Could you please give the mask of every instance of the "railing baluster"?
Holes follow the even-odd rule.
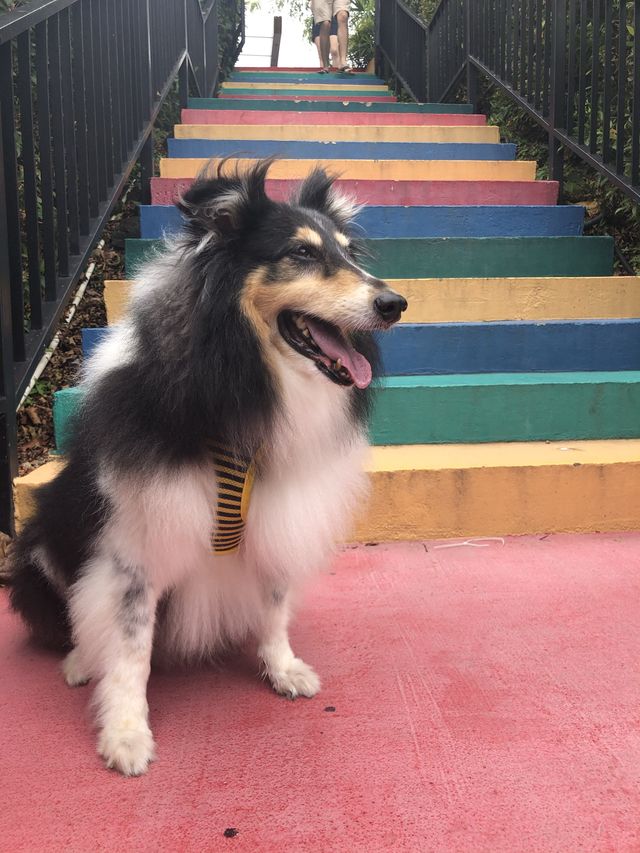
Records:
[[[596,153],[598,146],[597,132],[598,128],[599,84],[600,62],[599,57],[600,35],[600,0],[593,0],[592,6],[593,10],[592,21],[592,56],[591,79],[591,106],[590,139],[589,145],[591,153]]]
[[[11,297],[11,321],[13,344],[13,360],[24,360],[25,354],[24,306],[23,290],[20,227],[20,209],[15,124],[13,84],[9,81],[9,85],[0,87],[0,123],[2,127],[2,141],[3,157],[2,170],[4,174],[4,202],[6,206],[6,213],[9,277]],[[12,42],[0,45],[0,79],[12,81]]]
[[[17,90],[20,109],[21,159],[23,170],[24,190],[24,211],[27,257],[27,270],[29,289],[30,327],[36,329],[42,328],[42,303],[38,222],[38,203],[36,177],[35,146],[31,78],[31,35],[28,29],[17,38],[18,67]]]
[[[44,267],[45,301],[52,301],[56,299],[57,284],[56,263],[56,238],[54,204],[50,111],[49,80],[48,21],[44,21],[35,27],[36,88],[38,117],[39,144],[40,184],[42,211],[42,246]]]
[[[53,144],[54,184],[55,194],[56,224],[57,267],[59,277],[66,277],[69,273],[69,245],[65,163],[65,141],[60,52],[59,35],[59,15],[49,19],[48,36],[50,67],[50,91],[51,125]]]
[[[96,88],[94,74],[94,57],[92,44],[93,34],[92,6],[90,0],[82,0],[82,31],[83,53],[88,57],[88,61],[84,64],[84,80],[86,119],[86,134],[89,213],[90,217],[98,217],[100,197],[100,172],[98,163],[99,149],[96,95]]]
[[[587,97],[586,93],[588,60],[587,29],[588,18],[587,7],[587,0],[580,0],[580,41],[579,64],[578,119],[578,142],[582,145],[585,141],[586,115],[586,105]]]
[[[101,42],[102,34],[100,15],[100,0],[92,0],[91,6],[92,40],[92,49],[94,58],[93,91],[93,96],[92,100],[95,104],[96,155],[98,172],[98,197],[100,202],[107,198],[107,188],[111,182],[108,178],[106,139],[107,131],[104,92],[104,70],[102,60],[103,55]]]
[[[621,0],[620,7],[618,52],[618,90],[616,124],[616,170],[620,175],[625,173],[625,116],[627,77],[627,17],[626,0]]]
[[[535,62],[535,91],[534,106],[537,111],[541,111],[542,101],[543,69],[544,60],[543,35],[542,31],[543,11],[543,0],[537,0],[536,11]]]
[[[605,25],[604,70],[603,107],[602,156],[605,163],[610,161],[612,156],[610,135],[611,127],[611,104],[613,97],[613,74],[612,63],[613,41],[613,24],[611,3],[605,3]]]
[[[90,225],[88,135],[85,95],[86,86],[84,56],[84,32],[82,14],[82,3],[76,3],[71,9],[71,15],[73,39],[73,102],[76,119],[76,143],[78,174],[78,197],[80,234],[84,236],[89,235]]]
[[[634,29],[635,33],[634,48],[633,71],[633,104],[631,134],[632,145],[631,158],[631,181],[634,186],[640,185],[640,40],[639,36],[640,30],[640,0],[634,0]]]
[[[570,0],[569,5],[569,23],[568,38],[569,44],[567,74],[567,111],[565,119],[565,126],[570,134],[573,130],[575,110],[575,78],[576,72],[575,68],[576,62],[576,4],[577,0]]]
[[[69,243],[71,254],[79,254],[79,232],[78,175],[76,153],[76,124],[74,112],[73,79],[71,60],[71,53],[69,8],[60,11],[59,20],[60,64],[64,119],[65,123],[64,144],[69,234]]]

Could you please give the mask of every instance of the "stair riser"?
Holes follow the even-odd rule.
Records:
[[[241,71],[233,72],[227,78],[228,82],[239,83],[275,83],[273,82],[296,84],[310,83],[315,84],[322,80],[335,79],[333,75],[328,78],[319,75],[318,70],[306,72],[268,72],[264,71],[256,72]],[[338,79],[348,81],[349,85],[385,85],[385,81],[372,74],[358,73],[347,76],[343,75]]]
[[[451,161],[463,160],[514,161],[517,146],[509,144],[471,143],[406,143],[312,142],[284,142],[267,140],[240,142],[232,140],[169,139],[167,141],[169,158],[206,158],[243,155],[258,158],[272,156],[302,160],[328,159],[365,160],[377,159],[386,160],[424,160]]]
[[[403,313],[402,322],[425,323],[484,322],[518,320],[540,321],[577,319],[640,318],[640,277],[611,276],[607,277],[492,279],[419,279],[389,280],[389,285],[405,296],[409,303],[408,310]],[[132,281],[105,281],[105,302],[109,324],[115,324],[121,320],[127,305]]]
[[[533,161],[521,161],[461,160],[454,161],[396,160],[350,160],[338,158],[311,160],[285,159],[275,160],[269,171],[270,179],[304,179],[318,164],[335,176],[348,174],[352,180],[408,181],[412,183],[426,181],[534,181],[536,166]],[[194,178],[211,164],[211,158],[162,158],[160,162],[160,176],[170,178]],[[227,169],[243,169],[255,164],[255,157],[229,157]]]
[[[238,144],[245,140],[262,140],[325,142],[376,143],[437,143],[441,144],[470,143],[498,144],[500,140],[499,128],[495,126],[411,126],[359,125],[355,123],[340,126],[339,133],[329,119],[325,124],[303,125],[299,124],[279,125],[249,124],[245,125],[227,124],[182,124],[174,126],[174,138],[181,139],[235,140]]]
[[[565,321],[544,323],[442,324],[402,324],[379,336],[384,376],[404,376],[581,371],[640,371],[640,320],[602,320],[598,321]],[[89,328],[82,331],[84,356],[88,358],[108,330],[101,328]]]
[[[310,94],[328,94],[343,98],[352,94],[394,96],[385,83],[373,83],[366,81],[332,81],[328,78],[317,78],[313,81],[308,81],[300,84],[293,81],[283,82],[274,81],[264,82],[242,82],[234,81],[224,82],[221,87],[221,96],[240,94],[255,94],[259,95],[285,93],[294,95],[299,93]],[[319,79],[325,79],[329,82],[318,82]]]
[[[577,207],[493,207],[441,206],[419,207],[375,207],[371,206],[360,212],[355,221],[359,229],[370,238],[396,237],[413,238],[442,237],[497,237],[542,236],[576,236],[581,234],[585,208]],[[142,238],[152,239],[179,232],[183,226],[183,218],[175,206],[140,206]]]
[[[622,531],[640,529],[640,461],[598,466],[576,462],[576,468],[563,465],[528,466],[524,457],[522,466],[513,468],[487,468],[374,472],[371,476],[372,493],[364,519],[358,524],[353,539],[360,542],[459,538],[565,532]]]
[[[383,279],[532,277],[543,276],[608,276],[612,274],[613,258],[613,242],[608,237],[545,237],[499,238],[483,238],[385,239],[364,241],[372,256],[363,264],[371,273]],[[134,278],[136,270],[149,254],[161,245],[161,241],[126,239],[126,278]]]
[[[433,444],[595,439],[640,438],[640,387],[637,376],[632,380],[618,374],[615,379],[590,382],[560,382],[554,384],[552,379],[538,384],[511,384],[430,386],[416,379],[412,387],[394,387],[394,379],[377,390],[370,429],[370,441],[376,445]],[[74,417],[81,402],[82,394],[78,389],[64,389],[54,395],[54,426],[56,446],[59,452],[67,452]]]
[[[473,111],[470,105],[462,104],[438,104],[388,103],[382,102],[372,103],[370,98],[365,103],[349,100],[314,102],[307,99],[298,103],[291,101],[277,101],[271,98],[253,98],[246,102],[240,100],[212,98],[190,98],[187,105],[191,109],[222,111],[227,110],[255,110],[278,111],[311,112],[364,113],[374,114],[380,112],[387,112],[400,116],[404,114],[426,114],[472,115]],[[479,123],[485,123],[486,119],[484,115]]]
[[[228,100],[241,102],[255,100],[262,101],[266,98],[276,101],[298,102],[304,100],[315,103],[332,102],[340,98],[339,94],[335,90],[331,93],[321,94],[309,90],[294,92],[288,92],[273,90],[263,90],[258,94],[253,94],[240,90],[233,93],[221,93],[220,100]],[[375,94],[359,95],[353,92],[343,93],[342,102],[367,103],[395,103],[395,97]]]
[[[308,127],[323,126],[379,126],[402,127],[409,126],[432,127],[486,127],[486,117],[482,115],[459,113],[403,113],[375,111],[373,107],[365,107],[365,111],[355,111],[353,104],[350,109],[315,111],[308,110],[302,111],[263,109],[252,109],[222,110],[214,108],[208,109],[182,109],[181,119],[184,124],[205,124],[209,125],[228,124],[278,126],[304,126]],[[331,106],[343,107],[339,104]]]
[[[430,182],[357,180],[336,180],[334,185],[338,191],[356,199],[359,203],[371,205],[394,205],[403,206],[426,205],[555,205],[557,200],[558,182],[482,181],[434,181]],[[172,203],[190,187],[192,178],[151,178],[151,196],[153,204],[167,205]],[[279,201],[288,200],[299,186],[299,180],[266,180],[267,191],[270,197]]]

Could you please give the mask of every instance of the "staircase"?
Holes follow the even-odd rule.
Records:
[[[613,241],[607,237],[583,237],[584,208],[557,205],[557,184],[535,180],[536,163],[518,160],[514,144],[501,143],[498,130],[464,104],[399,104],[382,81],[369,74],[322,76],[305,69],[246,70],[234,72],[217,99],[191,99],[151,185],[152,205],[141,208],[141,239],[126,241],[126,272],[129,279],[161,236],[181,227],[178,212],[172,204],[208,158],[240,154],[245,158],[280,155],[270,174],[269,193],[283,199],[318,161],[340,177],[336,185],[368,206],[358,215],[372,254],[371,272],[386,279],[410,301],[403,323],[381,338],[384,368],[371,425],[371,502],[354,535],[358,541],[467,537],[566,531],[634,530],[640,523],[640,278],[613,276]],[[70,420],[81,396],[77,388],[57,393],[54,412],[57,447],[64,453]],[[18,522],[30,512],[33,487],[52,476],[62,462],[55,461],[15,482]],[[126,304],[130,281],[111,281],[105,290],[109,323],[117,323]],[[87,355],[104,330],[86,329],[82,338]]]

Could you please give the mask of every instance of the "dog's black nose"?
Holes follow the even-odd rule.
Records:
[[[399,319],[401,314],[407,307],[407,302],[405,298],[398,294],[392,291],[387,291],[374,299],[374,305],[379,315],[387,322],[395,322]]]

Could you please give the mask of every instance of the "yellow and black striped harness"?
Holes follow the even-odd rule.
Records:
[[[210,444],[217,479],[218,495],[215,511],[215,526],[211,538],[211,545],[214,554],[230,554],[237,551],[242,540],[254,478],[254,459],[239,455],[223,444]]]

